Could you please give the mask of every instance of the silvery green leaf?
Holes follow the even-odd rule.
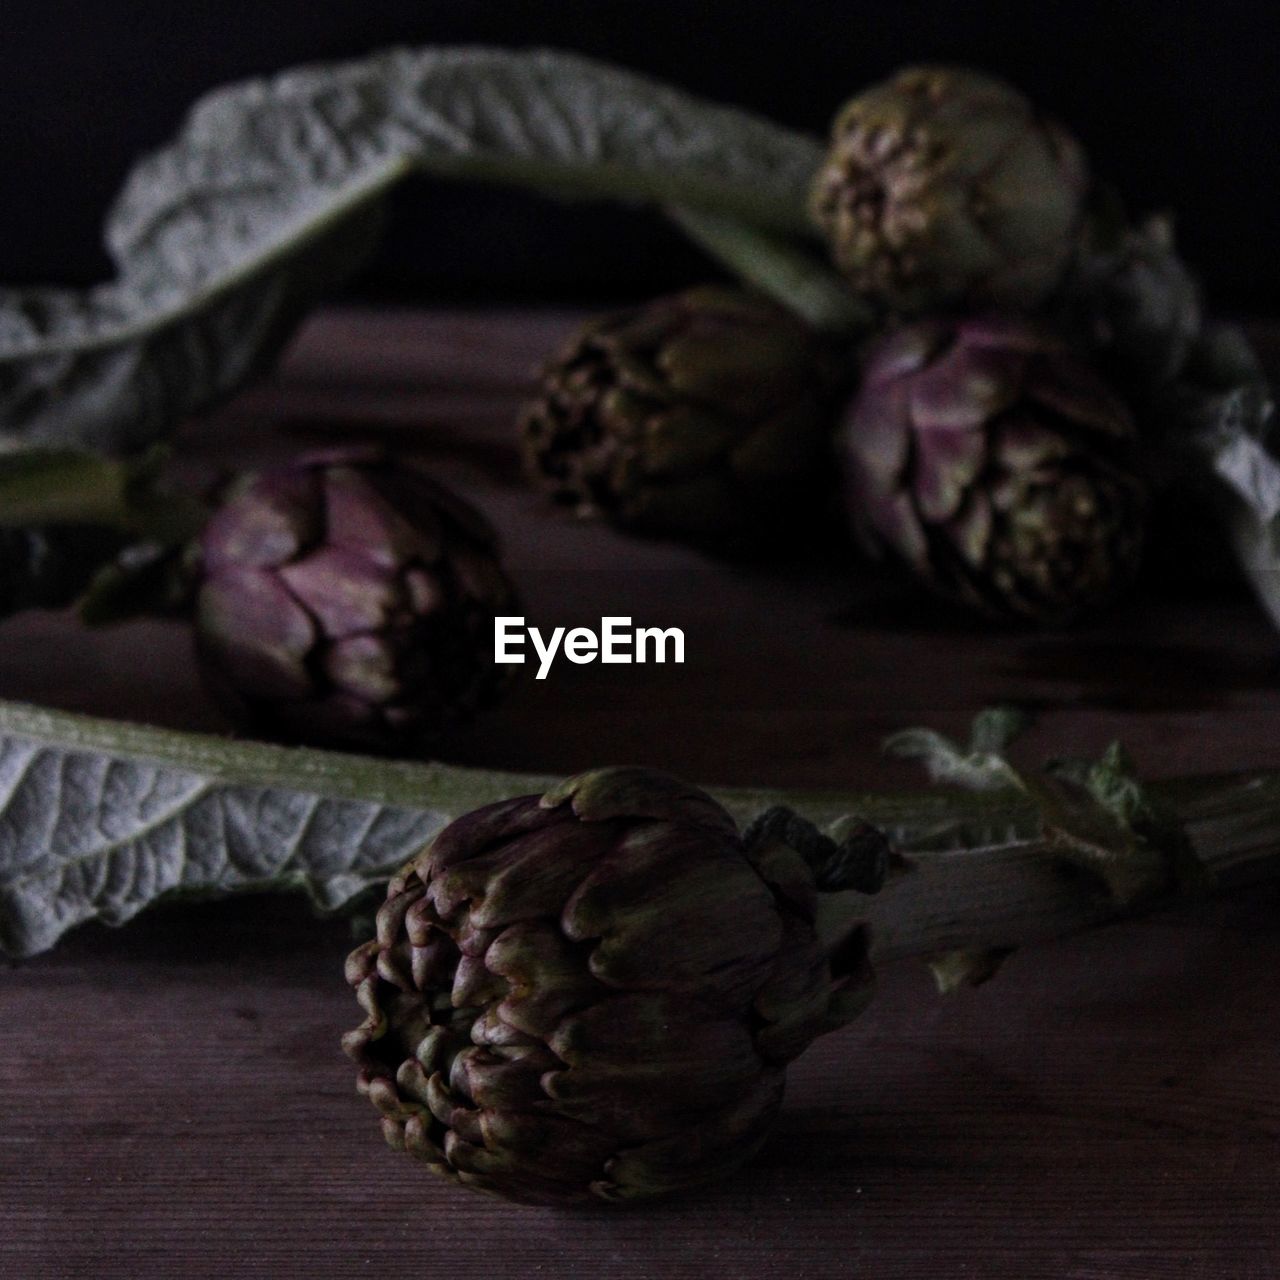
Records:
[[[883,745],[888,753],[901,758],[919,760],[932,780],[945,784],[981,791],[998,791],[1021,788],[1021,779],[999,752],[975,750],[957,743],[936,731],[925,729],[910,729],[891,735]]]
[[[1006,759],[1005,753],[1012,742],[1031,726],[1031,716],[1022,709],[1008,704],[984,708],[974,716],[967,744],[961,744],[931,729],[915,728],[898,732],[890,736],[883,745],[886,752],[897,757],[920,761],[933,781],[980,791],[1022,790],[1023,779]]]
[[[458,811],[530,789],[531,780],[431,765],[400,764],[135,727],[0,702],[0,951],[21,958],[48,949],[69,929],[90,919],[117,926],[157,900],[267,889],[303,890],[324,910],[338,909],[369,887],[381,883]]]
[[[1148,459],[1155,482],[1176,492],[1180,501],[1219,509],[1239,560],[1262,603],[1280,627],[1280,443],[1276,440],[1273,399],[1265,373],[1245,334],[1238,327],[1204,322],[1197,282],[1176,253],[1169,219],[1159,216],[1086,249],[1075,267],[1063,309],[1063,316],[1134,404],[1148,445]]]
[[[480,806],[520,795],[544,793],[559,782],[551,777],[297,749],[152,728],[0,701],[0,953],[26,957],[48,948],[66,931],[85,921],[122,924],[147,906],[169,899],[222,896],[249,891],[304,891],[323,909],[337,910],[388,878],[448,820]],[[831,830],[840,844],[832,874],[851,875],[866,889],[882,870],[883,836],[903,851],[1009,842],[1033,829],[1035,814],[1024,793],[964,797],[938,792],[880,795],[842,792],[798,794],[756,789],[716,789],[713,794],[746,830],[761,812],[785,804]]]
[[[1266,391],[1255,387],[1245,387],[1213,402],[1213,410],[1221,427],[1212,433],[1220,438],[1213,450],[1214,470],[1252,510],[1257,519],[1265,523],[1275,520],[1280,513],[1280,461],[1261,439],[1249,432],[1232,430],[1224,425],[1246,418],[1262,419],[1269,403]]]
[[[1230,502],[1226,504],[1228,528],[1238,559],[1260,602],[1267,611],[1275,626],[1280,629],[1280,519],[1263,520],[1246,502]]]
[[[713,105],[651,80],[576,56],[540,51],[435,48],[394,50],[342,65],[308,67],[218,90],[197,103],[175,141],[137,165],[108,220],[104,237],[117,274],[111,282],[84,292],[44,289],[0,291],[0,435],[12,442],[78,443],[118,452],[162,437],[178,420],[228,394],[272,357],[302,314],[328,289],[352,273],[372,243],[384,194],[413,171],[518,184],[566,196],[639,200],[708,210],[792,234],[806,233],[805,192],[821,156],[818,143],[740,111]]]
[[[1223,484],[1219,502],[1241,566],[1263,605],[1280,628],[1280,441],[1277,437],[1274,399],[1260,364],[1244,333],[1231,325],[1208,330],[1193,352],[1187,376],[1176,386],[1168,400],[1169,409],[1195,456],[1204,461]]]
[[[985,708],[976,714],[970,728],[969,750],[973,752],[984,753],[1004,753],[1011,744],[1031,727],[1032,717],[1025,709],[1010,705],[999,705]]]

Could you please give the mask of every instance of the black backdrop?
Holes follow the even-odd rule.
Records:
[[[133,155],[166,139],[193,98],[214,84],[303,61],[347,57],[395,43],[472,42],[566,47],[629,64],[710,96],[757,109],[789,124],[821,132],[837,104],[857,87],[911,60],[960,60],[1003,74],[1072,126],[1093,153],[1096,168],[1118,179],[1134,205],[1176,207],[1182,244],[1222,304],[1256,311],[1280,304],[1280,257],[1273,250],[1280,177],[1274,130],[1280,105],[1280,6],[1228,0],[1098,0],[1040,4],[989,0],[815,0],[791,4],[749,0],[233,0],[4,0],[0,7],[0,282],[89,282],[108,270],[97,241],[99,220]],[[566,209],[532,197],[423,182],[399,194],[383,251],[356,288],[366,294],[448,298],[578,299],[648,293],[707,273],[699,257],[654,217],[612,209]]]

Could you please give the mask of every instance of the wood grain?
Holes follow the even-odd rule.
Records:
[[[395,1276],[699,1277],[722,1276],[1243,1277],[1280,1275],[1280,1131],[1279,892],[1267,890],[1020,954],[989,986],[941,1001],[915,968],[885,973],[880,998],[859,1024],[821,1043],[794,1067],[784,1121],[761,1161],[725,1186],[674,1205],[621,1213],[564,1213],[508,1206],[450,1188],[384,1146],[336,1040],[359,1016],[339,971],[351,938],[345,924],[314,921],[299,903],[269,899],[160,910],[119,932],[87,927],[50,955],[3,971],[0,987],[0,1273],[13,1277]],[[1027,752],[1095,751],[1118,735],[1153,775],[1280,763],[1280,644],[1246,594],[1230,587],[1179,598],[1153,587],[1106,620],[1070,635],[989,631],[938,611],[833,551],[770,569],[728,565],[549,514],[518,482],[510,423],[532,368],[575,320],[568,313],[341,312],[314,319],[275,376],[184,433],[183,452],[197,471],[239,465],[340,436],[382,437],[411,447],[485,509],[504,534],[531,623],[570,624],[617,612],[687,630],[687,667],[557,667],[545,683],[524,677],[508,701],[451,746],[457,760],[566,772],[602,762],[641,761],[718,783],[889,787],[915,778],[876,753],[885,732],[919,722],[957,732],[983,704],[1013,699],[1041,712]],[[166,724],[220,729],[200,694],[181,626],[154,622],[86,635],[62,617],[26,615],[0,630],[0,695]]]

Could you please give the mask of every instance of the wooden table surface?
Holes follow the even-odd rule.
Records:
[[[6,1277],[652,1277],[1225,1277],[1280,1276],[1280,893],[1268,888],[1017,954],[993,983],[942,1000],[915,966],[886,971],[872,1011],[795,1063],[778,1134],[751,1168],[720,1187],[659,1208],[569,1213],[508,1205],[447,1186],[385,1146],[336,1041],[360,1016],[340,973],[351,929],[283,898],[160,909],[118,931],[87,926],[46,956],[4,969],[0,984],[0,1271]],[[994,632],[946,615],[837,555],[807,566],[733,567],[550,514],[519,484],[511,419],[532,368],[575,319],[562,313],[332,311],[306,326],[278,373],[183,434],[186,457],[235,466],[335,438],[378,437],[411,447],[485,509],[505,536],[531,624],[570,625],[613,613],[686,629],[686,667],[557,666],[543,683],[527,668],[507,701],[450,746],[456,760],[553,772],[627,760],[668,768],[705,782],[861,788],[915,784],[914,772],[877,755],[887,731],[921,723],[960,733],[975,710],[1000,700],[1038,709],[1027,755],[1095,752],[1119,736],[1151,776],[1280,763],[1280,643],[1250,598],[1232,587],[1180,599],[1153,589],[1103,621],[1070,634]],[[200,695],[182,626],[153,622],[87,635],[63,617],[26,615],[0,630],[0,695],[180,727],[224,728]]]

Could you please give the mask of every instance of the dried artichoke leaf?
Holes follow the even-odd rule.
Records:
[[[452,818],[489,792],[494,800],[548,780],[276,747],[132,726],[0,702],[0,953],[23,958],[46,950],[72,927],[91,919],[117,926],[160,899],[288,889],[305,891],[322,910],[337,910],[373,886],[379,886]]]
[[[86,291],[44,288],[0,290],[0,440],[130,450],[165,434],[181,419],[231,393],[278,351],[308,307],[355,271],[376,239],[384,195],[411,171],[512,183],[571,196],[637,200],[704,210],[796,237],[808,234],[804,195],[822,154],[817,141],[744,112],[708,103],[652,80],[571,54],[481,48],[394,49],[349,63],[305,67],[220,88],[196,103],[175,141],[138,163],[104,228],[116,278]]]

